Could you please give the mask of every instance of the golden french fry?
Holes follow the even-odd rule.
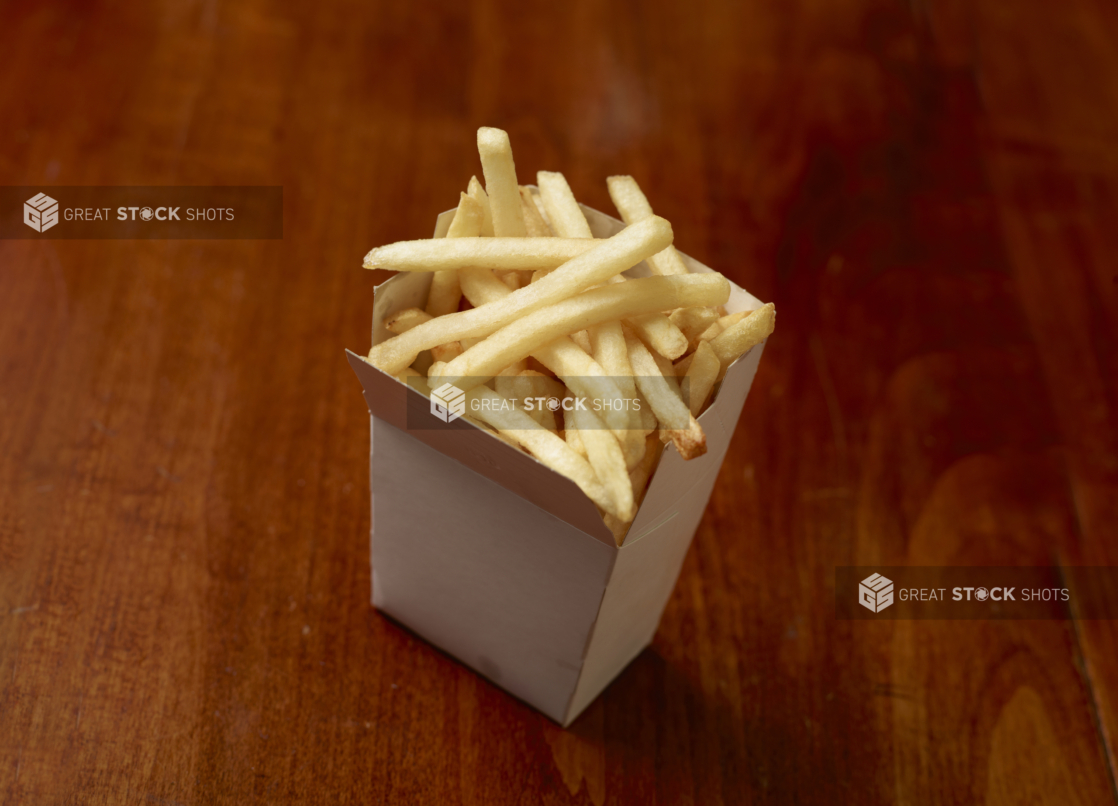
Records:
[[[718,358],[708,342],[701,342],[693,355],[685,376],[687,401],[692,415],[698,417],[710,395],[720,371],[721,366]]]
[[[716,309],[704,307],[692,307],[675,310],[669,317],[671,322],[680,329],[687,341],[689,350],[694,350],[702,333],[719,319],[719,314]]]
[[[464,350],[460,342],[455,341],[440,345],[431,348],[431,352],[432,358],[435,362],[446,363],[458,357]]]
[[[587,330],[581,330],[574,333],[570,334],[570,338],[582,349],[589,354],[592,354],[592,348]]]
[[[457,311],[461,295],[458,270],[433,271],[431,287],[429,291],[426,310],[433,318]],[[450,238],[479,236],[483,217],[481,205],[471,196],[461,193],[460,202],[446,236]]]
[[[662,447],[655,435],[648,435],[647,440],[647,447],[644,457],[639,465],[629,473],[635,504],[639,507],[643,500],[650,479],[662,455]]]
[[[587,457],[587,450],[581,439],[580,433],[578,429],[567,423],[565,418],[565,426],[564,433],[565,439],[569,447],[574,451],[585,458]]]
[[[593,238],[592,233],[584,215],[563,174],[556,172],[539,171],[536,176],[542,202],[552,226],[559,237],[568,238]]]
[[[658,428],[658,423],[655,415],[647,401],[637,389],[636,398],[639,406],[638,411],[640,427],[641,432],[646,435],[654,434]]]
[[[628,357],[628,351],[622,326],[619,321],[608,321],[592,327],[588,331],[591,349],[590,353],[597,363],[612,377],[617,381],[628,399],[636,399],[636,388],[632,370]]]
[[[453,270],[437,271],[432,273],[432,281],[428,296],[426,310],[433,318],[457,311],[461,297],[461,291],[459,279],[459,270]]]
[[[643,451],[643,442],[640,438],[643,432],[635,429],[637,421],[620,386],[614,378],[608,376],[603,368],[569,338],[561,338],[552,341],[534,352],[531,356],[564,381],[573,394],[589,401],[600,401],[602,419],[615,434],[621,445],[628,466],[634,466],[641,458]]]
[[[723,330],[740,321],[751,314],[753,311],[740,311],[734,313],[723,315],[717,321],[722,330]]]
[[[711,341],[721,333],[724,328],[721,323],[716,321],[700,335],[699,340],[702,341]]]
[[[489,127],[480,127],[477,134],[477,143],[490,202],[495,237],[526,237],[526,230],[510,141],[507,133],[500,129]]]
[[[687,460],[703,455],[706,451],[706,439],[701,427],[682,400],[677,390],[673,390],[662,374],[653,356],[635,335],[626,333],[630,361],[633,367],[637,385],[654,412],[662,429],[675,445],[681,456]],[[683,279],[679,278],[656,278],[661,279]],[[692,277],[700,275],[686,275]]]
[[[531,239],[537,242],[576,244],[595,243],[594,249],[565,263],[558,269],[539,281],[513,292],[507,298],[432,320],[374,346],[369,353],[369,361],[385,372],[396,373],[412,363],[418,353],[439,344],[487,336],[513,321],[565,299],[592,285],[604,282],[645,257],[649,252],[659,250],[672,236],[670,224],[659,218],[652,218],[626,228],[610,239],[592,242],[582,240],[553,238]],[[631,296],[638,304],[635,310],[631,304],[619,306],[633,315],[655,309],[639,306],[650,301],[636,294]],[[446,246],[455,246],[473,239],[439,239],[428,242]],[[728,296],[728,283],[721,275],[713,274],[725,289],[725,295],[718,295],[723,302]],[[530,350],[523,355],[504,361],[490,376],[502,367],[527,356]],[[478,238],[478,242],[493,242],[499,240]],[[689,293],[682,293],[678,299],[690,299]],[[677,302],[664,307],[680,307]],[[701,302],[688,302],[682,304],[706,304]],[[698,294],[704,300],[709,294]],[[668,302],[675,298],[667,294]],[[566,333],[557,333],[554,338]]]
[[[657,353],[670,359],[678,358],[686,352],[689,342],[679,328],[672,324],[669,318],[660,313],[652,313],[641,316],[627,318],[626,323],[631,327],[641,340]]]
[[[467,410],[475,417],[513,439],[541,462],[572,481],[598,506],[615,515],[619,515],[613,498],[598,478],[589,462],[570,448],[561,438],[541,426],[525,413],[510,406],[505,398],[484,386],[478,386],[467,393]]]
[[[495,273],[499,280],[508,287],[511,292],[517,290],[522,286],[521,279],[521,272],[513,270],[507,270]]]
[[[388,316],[385,320],[385,327],[391,332],[398,334],[404,333],[420,324],[432,320],[433,316],[418,308],[407,308],[396,312]]]
[[[775,329],[775,304],[768,303],[734,324],[727,327],[709,343],[721,366],[719,378],[723,376],[728,368],[736,359],[769,336]]]
[[[654,215],[652,209],[643,193],[633,177],[629,176],[612,176],[607,178],[607,185],[609,193],[623,220],[628,226]],[[647,259],[653,273],[661,275],[687,274],[688,270],[674,247],[670,246]]]
[[[495,379],[495,390],[510,400],[515,400],[519,406],[535,420],[548,429],[553,431],[557,430],[555,414],[547,405],[548,399],[562,400],[567,391],[564,386],[550,377],[534,371],[519,369],[514,365],[511,372],[498,375]]]
[[[477,237],[481,235],[484,214],[482,205],[477,199],[465,193],[460,193],[459,204],[446,235],[446,238]]]
[[[427,239],[397,242],[372,249],[364,259],[364,268],[383,268],[398,271],[437,271],[476,266],[494,269],[554,269],[612,239],[598,239],[594,240],[549,238],[507,238],[463,237],[465,238]]]
[[[588,459],[598,478],[613,500],[613,507],[608,510],[616,517],[623,521],[631,520],[634,514],[633,493],[625,458],[620,445],[613,432],[607,429],[595,413],[588,408],[573,406],[570,411],[565,413],[565,422],[568,430],[574,429],[579,432],[579,437],[586,450]]]
[[[634,502],[634,517],[648,489],[649,480],[657,465],[663,448],[655,436],[648,436],[646,450],[640,463],[629,472],[629,480]],[[603,517],[607,526],[611,529],[618,547],[622,545],[627,534],[632,524],[632,519],[622,520],[603,510]]]
[[[677,375],[674,367],[671,361],[653,351],[650,352],[659,370],[669,385],[673,392],[679,393],[680,389]]]
[[[481,229],[479,234],[484,237],[494,237],[494,232],[492,218],[491,205],[487,193],[476,176],[472,176],[468,184],[467,193],[478,202],[482,210],[483,217],[482,222]]]
[[[522,213],[526,229],[526,234],[530,237],[551,237],[553,234],[537,207],[530,189],[524,186],[519,186],[519,192],[521,197]]]
[[[462,291],[467,300],[476,307],[506,298],[512,290],[493,273],[490,269],[476,267],[458,269]]]
[[[716,273],[665,277],[647,277],[617,285],[609,284],[557,302],[546,309],[534,311],[504,326],[448,364],[444,379],[464,389],[496,374],[504,366],[528,356],[549,342],[580,329],[603,322],[681,306],[722,304],[729,296],[729,285],[725,278]],[[549,283],[557,272],[515,293],[525,293]],[[445,317],[431,324],[449,319]],[[419,332],[419,327],[408,333]]]

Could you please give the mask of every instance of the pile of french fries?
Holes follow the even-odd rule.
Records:
[[[539,171],[536,188],[518,185],[509,136],[500,129],[482,127],[477,138],[485,185],[472,176],[444,238],[393,243],[369,251],[364,267],[433,273],[426,307],[395,311],[385,324],[393,336],[370,349],[369,362],[426,395],[449,383],[466,394],[466,419],[572,480],[596,505],[620,545],[634,517],[664,445],[671,442],[685,460],[706,453],[706,438],[698,420],[731,363],[773,332],[776,312],[771,303],[751,312],[725,314],[730,285],[718,272],[690,273],[674,247],[671,224],[655,214],[632,176],[609,176],[608,191],[626,227],[609,239],[596,239],[563,174]],[[527,400],[568,400],[596,401],[595,406],[529,406]],[[646,260],[652,275],[631,280],[622,273]]]

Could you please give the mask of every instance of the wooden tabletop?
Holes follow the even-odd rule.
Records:
[[[1075,588],[1075,566],[1118,564],[1118,12],[1099,0],[648,3],[499,4],[243,3],[4,3],[0,12],[0,185],[283,185],[283,241],[0,241],[0,802],[7,804],[360,804],[1115,803],[1118,639],[1113,621],[836,621],[833,570],[840,565],[1059,564]],[[566,731],[385,618],[370,607],[368,413],[342,349],[367,350],[373,289],[386,275],[360,268],[368,247],[427,235],[479,167],[474,132],[482,124],[510,132],[522,183],[541,169],[564,171],[582,202],[610,211],[605,176],[630,172],[675,229],[677,246],[777,306],[780,316],[718,482],[654,641]]]

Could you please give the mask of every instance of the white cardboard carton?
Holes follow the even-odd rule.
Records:
[[[460,419],[445,428],[432,416],[434,428],[407,429],[408,415],[429,416],[429,400],[348,350],[347,356],[363,387],[371,416],[372,568],[374,606],[562,725],[567,727],[652,639],[713,487],[763,351],[763,342],[733,364],[700,422],[707,435],[708,453],[686,463],[669,444],[623,545],[619,549],[592,503],[572,482],[523,453]],[[375,289],[373,344],[390,336],[383,324],[387,315],[405,307],[424,307],[430,282],[429,273],[401,273]],[[622,222],[583,206],[595,237],[608,237],[623,228]],[[731,283],[730,312],[761,307],[761,301]],[[440,215],[435,235],[446,234],[453,210]],[[692,273],[711,269],[684,255]],[[639,277],[649,271],[643,263],[626,274]]]

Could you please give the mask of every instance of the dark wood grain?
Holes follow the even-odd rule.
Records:
[[[846,564],[1062,564],[1074,588],[1077,565],[1118,565],[1118,48],[1118,11],[1097,0],[995,2],[673,3],[447,4],[444,8],[338,1],[288,7],[250,0],[233,3],[0,3],[0,184],[283,184],[286,234],[282,242],[0,241],[0,801],[7,803],[579,803],[1114,803],[1118,704],[1118,638],[1112,622],[844,622],[833,619],[833,567]],[[366,248],[427,234],[479,166],[473,133],[480,124],[508,129],[523,182],[540,169],[563,170],[582,201],[607,211],[606,175],[632,172],[674,227],[678,246],[779,307],[779,319],[721,476],[655,641],[566,732],[373,611],[369,604],[368,414],[341,350],[367,347],[373,286],[385,277],[359,269]]]

